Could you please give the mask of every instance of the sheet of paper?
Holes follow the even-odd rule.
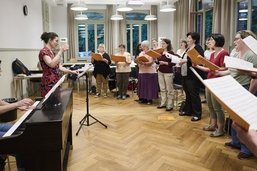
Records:
[[[226,67],[230,68],[241,69],[253,69],[253,63],[251,63],[242,59],[240,59],[238,58],[225,56],[224,62]]]
[[[229,75],[225,76],[211,79],[202,80],[207,88],[217,97],[218,101],[220,101],[223,107],[227,108],[228,112],[232,119],[233,119],[243,128],[247,130],[249,128],[247,124],[249,124],[250,128],[253,129],[257,130],[257,97],[256,97],[238,83],[234,78]]]
[[[251,36],[249,36],[243,39],[243,40],[246,45],[257,55],[257,40]]]
[[[182,59],[176,56],[171,54],[167,54],[167,56],[166,57],[171,59],[171,62],[176,64],[180,62],[181,60]]]

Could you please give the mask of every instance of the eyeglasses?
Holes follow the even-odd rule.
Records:
[[[239,40],[240,39],[242,38],[235,37],[234,40],[235,41]]]

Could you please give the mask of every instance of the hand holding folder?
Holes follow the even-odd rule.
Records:
[[[209,68],[210,70],[215,71],[220,69],[220,67],[214,64],[203,57],[201,56],[195,48],[192,49],[187,52],[187,54],[194,64],[199,65],[203,65]]]
[[[144,56],[139,56],[139,58],[138,56],[136,60],[139,62],[149,62],[149,60]]]
[[[92,53],[91,55],[94,60],[99,61],[104,61],[104,59],[101,54],[96,53]]]
[[[115,62],[126,62],[126,57],[124,56],[111,55],[111,60]]]
[[[147,51],[146,54],[151,57],[154,58],[159,58],[163,52],[165,50],[162,48],[158,48],[160,49],[151,50]]]

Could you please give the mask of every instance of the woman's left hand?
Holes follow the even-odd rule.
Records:
[[[71,74],[77,74],[78,76],[79,72],[78,70],[77,70],[71,70]]]

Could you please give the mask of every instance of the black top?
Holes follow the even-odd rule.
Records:
[[[197,81],[199,80],[196,76],[191,70],[190,68],[192,65],[191,59],[188,56],[187,61],[188,61],[187,64],[187,76],[185,76],[189,79],[196,79]],[[197,52],[198,50],[198,53],[202,56],[204,56],[204,51],[202,47],[198,44],[196,44],[195,47],[194,47]],[[200,70],[201,69],[194,68],[203,79],[205,76],[205,75],[204,71]],[[187,49],[185,53],[184,54],[189,50]],[[182,59],[184,56],[183,54]]]
[[[173,73],[173,68],[171,67],[175,66],[174,62],[173,64],[170,58],[167,58],[162,52],[162,54],[158,59],[157,63],[158,65],[160,61],[168,62],[168,65],[159,65],[159,69],[158,70],[163,73]],[[167,52],[171,54],[173,55],[177,55],[172,51]]]
[[[91,63],[95,66],[94,67],[93,75],[96,77],[97,74],[101,74],[106,78],[110,73],[110,67],[109,65],[111,64],[111,60],[108,54],[106,53],[105,53],[101,56],[104,58],[108,60],[108,65],[106,62],[102,61],[98,61],[94,60],[95,61]]]

